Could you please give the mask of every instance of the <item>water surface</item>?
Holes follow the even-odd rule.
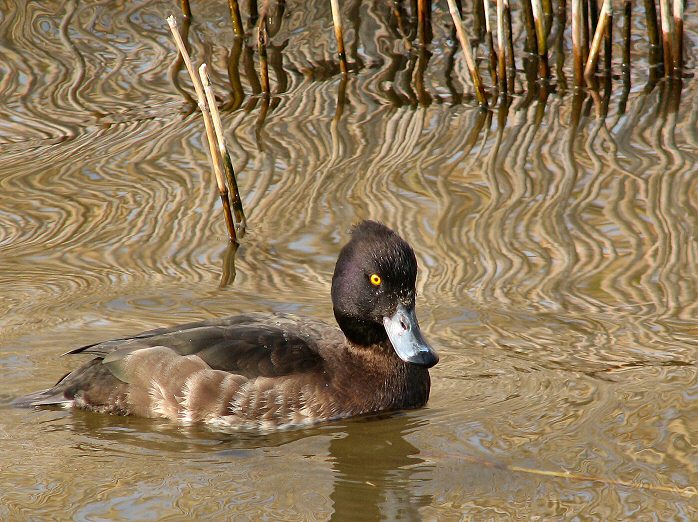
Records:
[[[696,368],[698,285],[697,123],[694,6],[687,10],[686,77],[682,84],[649,84],[642,6],[634,6],[631,81],[624,97],[620,62],[613,62],[613,91],[606,104],[575,93],[556,79],[546,100],[519,70],[516,97],[486,113],[475,107],[445,5],[435,1],[429,54],[418,52],[414,30],[402,29],[388,3],[346,2],[343,6],[352,73],[344,86],[336,66],[329,3],[272,2],[270,64],[273,97],[267,108],[260,97],[255,38],[235,44],[226,2],[196,2],[188,36],[195,61],[209,62],[251,227],[232,263],[198,114],[189,102],[190,84],[176,57],[164,18],[178,9],[178,2],[0,2],[0,285],[0,519],[70,518],[75,520],[140,519],[425,520],[567,518],[614,520],[637,517],[698,518],[698,372]],[[415,248],[420,266],[418,312],[425,334],[443,358],[432,371],[432,397],[426,409],[278,434],[232,435],[157,421],[61,411],[13,410],[11,398],[50,385],[83,359],[57,357],[71,347],[152,328],[245,311],[286,311],[332,320],[329,291],[334,261],[352,223],[376,218],[397,229]],[[415,19],[407,4],[401,22],[414,29]]]

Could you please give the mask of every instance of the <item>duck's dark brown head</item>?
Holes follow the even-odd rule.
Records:
[[[389,341],[400,358],[409,363],[430,367],[438,363],[438,356],[423,338],[415,314],[415,306],[417,263],[414,252],[407,242],[386,226],[373,221],[363,221],[353,229],[351,239],[340,253],[335,269],[332,282],[332,299],[336,320],[349,341],[359,345],[366,346]]]

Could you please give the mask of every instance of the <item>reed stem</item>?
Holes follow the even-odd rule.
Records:
[[[582,0],[582,51],[583,61],[585,64],[588,57],[589,44],[590,42],[589,35],[589,1],[585,0]],[[589,0],[593,2],[597,0]]]
[[[549,36],[552,25],[553,14],[552,1],[550,0],[542,0],[542,4],[544,19],[545,34],[546,38]]]
[[[533,14],[533,9],[531,4],[531,0],[523,0],[522,5],[523,23],[526,35],[525,42],[525,50],[536,55],[538,51],[537,46],[537,38],[535,24]]]
[[[237,243],[237,237],[231,210],[229,195],[223,176],[223,170],[221,166],[221,156],[217,153],[216,146],[217,141],[216,134],[212,121],[211,108],[216,106],[215,98],[210,88],[210,84],[206,75],[206,64],[202,64],[199,70],[200,79],[204,85],[204,92],[207,100],[201,113],[205,115],[205,121],[209,122],[206,126],[206,134],[209,146],[210,157],[212,162],[221,200],[223,207],[230,240]],[[205,86],[208,82],[208,88]]]
[[[669,11],[669,0],[660,0],[660,10],[662,34],[663,51],[664,61],[664,74],[666,77],[671,76],[673,72],[672,31],[672,18]],[[681,2],[682,0],[674,0]]]
[[[611,19],[611,0],[604,0],[600,14],[598,23],[594,34],[588,59],[587,60],[584,72],[584,77],[589,88],[594,88],[593,81],[602,41]]]
[[[222,203],[229,237],[232,242],[237,242],[237,236],[235,230],[228,193],[223,176],[220,164],[220,159],[216,149],[216,143],[210,111],[209,111],[203,86],[200,78],[195,71],[192,64],[191,59],[177,28],[177,24],[173,16],[168,16],[167,21],[174,38],[177,47],[183,59],[190,76],[197,95],[197,101],[203,117],[209,146],[210,158],[212,163],[217,185]]]
[[[465,33],[465,29],[461,18],[454,0],[448,0],[449,10],[456,28],[456,32],[464,54],[468,68],[470,72],[475,89],[477,99],[479,104],[484,107],[488,106],[485,94],[484,89],[480,75],[472,55],[471,49]]]
[[[582,4],[582,0],[572,0],[572,33],[574,82],[576,86],[581,86],[583,81],[584,71],[584,61],[582,48],[583,42],[583,36],[582,17],[583,13]]]
[[[608,16],[609,16],[609,20],[607,26],[604,37],[604,73],[607,78],[611,78],[612,60],[612,53],[613,31],[613,13],[612,2],[611,5]]]
[[[246,220],[235,174],[230,156],[228,152],[221,121],[212,86],[209,78],[206,64],[204,62],[199,69],[199,75],[203,85],[206,98],[211,115],[218,151],[222,159],[227,183],[230,192],[232,209],[234,213],[235,223],[243,232],[246,227]]]
[[[506,62],[507,64],[507,77],[508,91],[513,94],[515,90],[515,79],[516,75],[515,56],[513,42],[513,36],[511,14],[509,0],[504,0],[504,19],[505,39],[507,46]]]
[[[419,41],[421,45],[425,45],[426,39],[426,29],[428,22],[428,14],[429,0],[418,0],[418,35]]]
[[[242,23],[240,11],[239,4],[237,0],[228,0],[229,7],[234,30],[235,36],[240,37],[244,37],[244,28]]]
[[[654,0],[644,0],[645,17],[650,47],[648,55],[650,83],[656,82],[658,75],[658,65],[663,63],[662,58],[662,53],[660,50],[661,44],[660,40],[657,14]]]
[[[619,103],[619,114],[624,114],[628,97],[630,92],[631,83],[630,70],[631,57],[630,53],[631,45],[631,28],[632,0],[624,0],[623,20],[622,57],[622,75],[623,89]]]
[[[497,54],[494,48],[493,37],[490,22],[490,0],[484,0],[483,4],[484,12],[486,35],[486,41],[488,49],[489,61],[489,67],[491,78],[493,85],[497,85]]]
[[[189,0],[181,0],[181,5],[183,16],[188,19],[191,19],[192,15]]]
[[[554,41],[556,63],[557,89],[561,96],[563,96],[567,88],[567,81],[565,75],[565,66],[564,37],[567,20],[567,7],[566,0],[560,0],[557,7],[556,15],[558,27]]]
[[[338,2],[338,0],[330,0],[334,27],[335,35],[337,41],[338,55],[341,73],[346,76],[348,72],[348,68],[347,64],[346,55],[343,37],[343,28],[341,18],[341,14]]]
[[[537,39],[537,45],[539,60],[539,75],[542,80],[546,80],[549,76],[549,71],[547,51],[547,32],[541,0],[531,0],[532,7]]]
[[[505,95],[507,91],[506,54],[505,50],[504,33],[504,0],[496,0],[497,14],[497,31],[498,53],[498,80],[500,95]]]
[[[674,26],[673,63],[676,75],[680,78],[683,65],[683,29],[684,7],[683,0],[674,0],[673,8]]]

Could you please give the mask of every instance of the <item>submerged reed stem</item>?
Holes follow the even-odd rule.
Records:
[[[479,72],[475,63],[469,43],[465,33],[465,29],[461,18],[454,0],[448,0],[449,10],[456,28],[456,32],[463,51],[470,74],[475,88],[476,96],[479,104],[484,107],[488,106],[482,81]]]
[[[341,18],[341,14],[338,2],[338,0],[331,0],[331,6],[335,36],[337,41],[338,55],[341,73],[346,76],[348,72],[348,68],[347,64],[346,55],[343,37],[343,28]]]

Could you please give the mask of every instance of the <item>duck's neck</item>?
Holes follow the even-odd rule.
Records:
[[[335,309],[334,313],[337,323],[349,341],[357,345],[366,346],[381,344],[389,342],[387,334],[383,325],[377,324],[371,321],[363,321],[344,314]]]

